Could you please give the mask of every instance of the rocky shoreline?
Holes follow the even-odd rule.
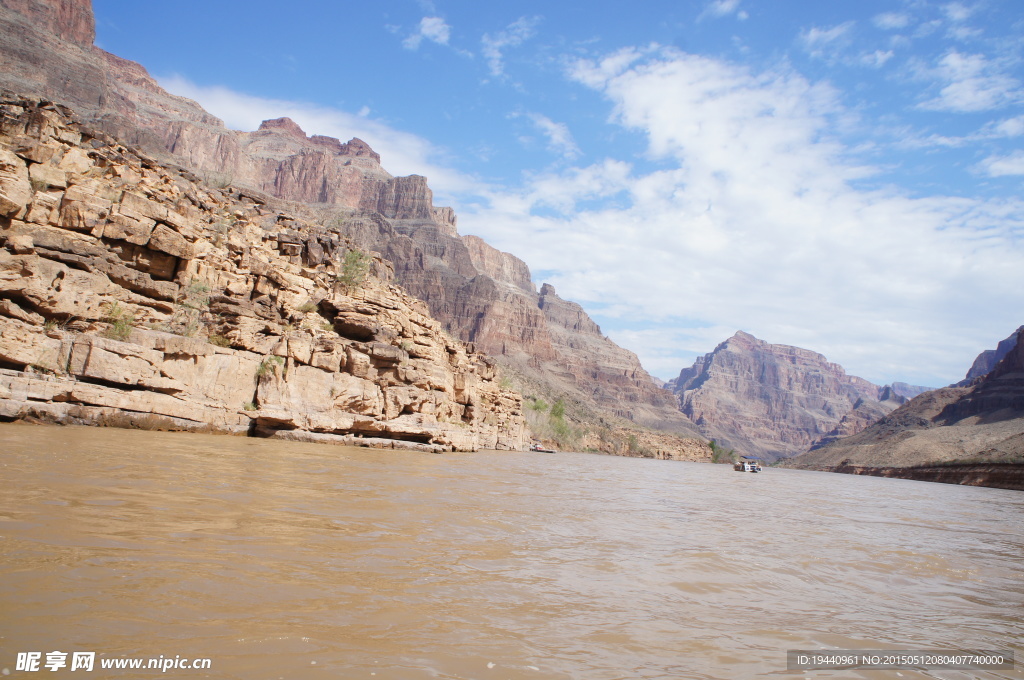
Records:
[[[821,470],[846,474],[864,475],[961,485],[978,486],[1024,491],[1024,463],[968,463],[958,464],[924,465],[909,467],[876,467],[857,465],[847,463],[828,469]]]

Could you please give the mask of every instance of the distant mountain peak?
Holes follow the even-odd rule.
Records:
[[[278,130],[304,139],[308,138],[306,134],[298,124],[288,117],[281,117],[276,119],[264,120],[258,128],[259,131],[272,130]]]
[[[669,388],[678,395],[682,412],[699,425],[704,435],[742,453],[772,458],[789,457],[806,451],[827,437],[836,437],[858,431],[897,406],[898,399],[882,399],[884,389],[859,377],[848,375],[842,367],[816,352],[793,346],[767,343],[744,331],[739,332],[680,372],[679,377],[669,383]],[[895,395],[891,388],[886,396]]]
[[[965,376],[964,380],[960,381],[956,386],[966,386],[991,372],[996,366],[1017,344],[1018,335],[1024,330],[1023,324],[1007,337],[999,342],[994,350],[986,350],[980,353]]]

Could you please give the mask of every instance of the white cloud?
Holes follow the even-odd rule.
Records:
[[[714,18],[718,18],[730,15],[736,13],[737,17],[742,20],[747,19],[747,13],[743,11],[737,12],[740,4],[740,0],[714,0],[708,4],[698,17],[698,21],[702,20],[709,17]]]
[[[569,77],[601,94],[610,105],[612,124],[643,134],[658,170],[639,172],[633,164],[615,158],[528,176],[521,187],[495,188],[451,169],[444,150],[374,118],[327,107],[248,96],[222,88],[197,86],[179,77],[160,81],[168,90],[197,100],[233,128],[253,131],[263,119],[290,116],[309,133],[362,138],[381,154],[385,168],[395,174],[424,174],[441,202],[455,198],[462,233],[476,233],[543,272],[564,297],[584,303],[612,338],[637,352],[650,371],[666,379],[740,328],[772,342],[802,346],[823,353],[853,373],[873,380],[936,384],[958,380],[976,353],[1022,321],[1012,315],[1024,307],[1024,206],[1019,199],[992,201],[947,197],[913,199],[895,192],[854,189],[853,181],[871,172],[851,161],[848,147],[832,136],[847,113],[835,91],[785,68],[759,71],[726,62],[652,46],[619,51],[601,60],[575,62]],[[534,113],[529,120],[547,131],[547,141],[571,151],[576,144],[565,125]],[[991,175],[1018,168],[1022,160],[1013,154],[989,159],[979,170]],[[1003,137],[1021,133],[1024,123],[1012,117],[991,126]]]
[[[927,384],[958,379],[976,352],[1021,322],[1012,313],[1024,308],[1023,204],[1020,200],[986,201],[942,196],[914,199],[895,192],[858,190],[852,182],[872,171],[852,162],[844,145],[831,136],[838,120],[847,114],[834,91],[785,69],[757,72],[738,65],[667,49],[632,50],[572,65],[571,78],[600,92],[613,106],[612,122],[646,136],[649,153],[663,168],[639,175],[632,166],[615,160],[533,177],[519,190],[491,194],[490,203],[459,214],[462,228],[520,256],[536,271],[546,271],[562,296],[579,301],[600,317],[607,332],[635,350],[662,377],[671,377],[702,342],[704,352],[739,328],[770,341],[811,348],[844,365],[851,372],[879,382],[897,380]],[[729,332],[709,341],[707,328]]]
[[[1001,121],[992,127],[997,136],[1008,137],[1014,137],[1024,134],[1024,115]]]
[[[581,153],[567,125],[563,123],[556,122],[541,114],[535,113],[530,113],[526,115],[536,127],[544,134],[548,141],[548,149],[570,160],[579,157]]]
[[[966,26],[954,26],[947,33],[950,38],[964,42],[975,40],[981,38],[983,35],[983,31],[977,28],[973,28]]]
[[[937,19],[919,24],[912,35],[916,38],[921,38],[929,36],[941,28],[943,24],[942,20]]]
[[[534,35],[539,19],[535,17],[530,18],[522,17],[495,35],[485,34],[482,38],[482,52],[488,64],[489,70],[492,76],[500,76],[504,74],[504,50],[520,45]]]
[[[423,39],[426,39],[441,45],[447,45],[450,38],[451,28],[441,17],[423,17],[421,20],[416,32],[407,37],[403,42],[403,46],[407,49],[414,50],[418,49]]]
[[[920,108],[958,112],[976,112],[994,109],[1019,100],[1021,96],[1020,82],[1003,72],[1000,65],[990,61],[982,54],[963,54],[954,50],[944,55],[933,69],[925,71],[925,75],[943,84],[938,96],[922,103]]]
[[[884,30],[894,30],[904,28],[910,24],[910,17],[905,14],[893,12],[887,12],[875,16],[872,20],[876,26]]]
[[[864,65],[874,68],[880,68],[894,56],[894,52],[891,50],[884,51],[880,50],[876,50],[873,52],[863,54],[860,58],[860,62]]]
[[[1024,175],[1024,151],[1017,151],[1005,156],[992,156],[986,159],[979,164],[980,169],[990,176],[995,177],[1017,175]]]
[[[965,6],[962,2],[951,2],[942,7],[943,12],[950,21],[957,23],[965,21],[974,13],[974,8]]]
[[[443,163],[445,152],[419,136],[393,128],[385,123],[369,117],[370,110],[364,106],[357,114],[321,105],[251,96],[218,86],[199,86],[179,76],[158,79],[160,84],[171,93],[187,97],[198,102],[209,112],[222,119],[229,128],[244,131],[255,131],[263,120],[285,117],[291,118],[309,135],[317,134],[335,137],[345,141],[353,137],[362,139],[381,155],[384,168],[396,175],[418,174],[428,176],[433,186],[444,186],[449,192],[472,191],[477,185],[475,180],[453,170]]]
[[[800,40],[804,48],[813,58],[827,58],[833,56],[835,52],[849,44],[850,40],[850,33],[855,24],[852,20],[829,28],[823,28],[813,27],[801,33]]]

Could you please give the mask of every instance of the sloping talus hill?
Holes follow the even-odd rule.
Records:
[[[390,263],[361,254],[340,230],[301,220],[283,202],[238,190],[210,189],[190,172],[166,166],[77,121],[66,107],[27,98],[0,99],[0,418],[232,433],[390,448],[415,448],[429,451],[524,448],[525,440],[521,396],[500,386],[494,359],[472,351],[445,332],[423,303],[393,284]]]
[[[287,199],[307,220],[330,226],[365,250],[375,251],[391,263],[397,283],[427,303],[430,312],[455,336],[496,357],[524,389],[567,399],[572,416],[612,426],[638,424],[698,437],[697,428],[677,410],[674,396],[655,385],[634,354],[609,341],[578,305],[559,298],[551,286],[537,290],[523,261],[498,251],[475,236],[459,236],[453,210],[436,206],[424,176],[393,177],[382,168],[379,155],[358,138],[348,142],[306,133],[288,118],[267,121],[255,132],[230,131],[193,101],[164,92],[141,66],[95,48],[91,3],[87,0],[0,0],[0,86],[65,103],[75,108],[90,125],[166,163],[188,168],[210,183],[247,189],[255,197]]]
[[[770,344],[741,330],[683,371],[668,386],[678,395],[682,412],[692,419],[706,436],[742,455],[758,456],[772,460],[794,456],[832,439],[859,431],[906,401],[891,386],[880,387],[858,377],[847,375],[841,366],[829,362],[820,354],[792,346]]]
[[[925,393],[913,399],[863,431],[788,461],[788,465],[812,469],[833,470],[842,467],[881,468],[902,468],[933,464],[967,463],[984,464],[1024,464],[1024,328],[1017,333],[1013,347],[989,372],[969,386],[954,386]]]

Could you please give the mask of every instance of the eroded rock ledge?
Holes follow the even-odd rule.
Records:
[[[878,467],[855,465],[845,462],[840,465],[823,471],[942,483],[1019,490],[1024,490],[1024,464],[1000,463],[975,463],[935,465],[922,465],[910,467]]]
[[[223,432],[431,451],[524,448],[524,423],[519,394],[500,388],[495,362],[447,335],[423,304],[392,283],[391,265],[374,255],[364,284],[340,284],[341,260],[354,246],[338,229],[289,216],[286,204],[253,192],[211,189],[189,172],[163,166],[102,133],[83,127],[65,107],[9,95],[0,98],[0,343],[0,418]]]

